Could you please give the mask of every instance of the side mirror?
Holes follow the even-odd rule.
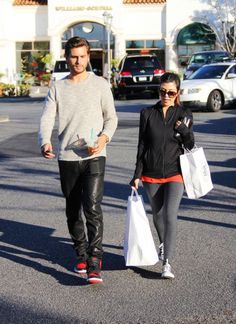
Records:
[[[227,75],[227,79],[232,79],[236,78],[236,74],[234,73],[230,73]]]

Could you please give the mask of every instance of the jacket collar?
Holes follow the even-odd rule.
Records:
[[[153,107],[159,110],[160,111],[162,111],[162,107],[161,100],[158,100],[157,102]],[[169,111],[171,111],[177,107],[175,106],[170,106],[168,110]]]

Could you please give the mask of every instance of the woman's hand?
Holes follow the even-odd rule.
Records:
[[[132,179],[130,183],[131,187],[136,188],[134,189],[138,190],[139,183],[139,179],[138,178],[136,179]]]
[[[178,120],[175,124],[175,128],[178,128],[182,123],[182,122]]]

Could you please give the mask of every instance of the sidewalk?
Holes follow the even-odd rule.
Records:
[[[46,96],[48,91],[48,87],[46,86],[32,86],[30,90],[30,94],[29,96],[15,97],[0,97],[0,102],[16,102],[33,101],[38,100],[42,101],[44,100]]]
[[[46,96],[48,91],[48,87],[46,86],[33,86],[30,91],[30,95],[26,97],[0,97],[0,103],[3,102],[3,103],[5,102],[9,103],[10,102],[23,102],[28,101],[26,102],[33,101],[42,101],[44,100]],[[0,114],[0,123],[10,121],[9,116]]]

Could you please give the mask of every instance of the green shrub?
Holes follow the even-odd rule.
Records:
[[[2,95],[5,97],[10,97],[25,96],[29,96],[30,92],[30,85],[26,84],[14,85],[16,84],[1,84],[0,88],[2,88]]]
[[[42,81],[47,82],[49,82],[51,78],[51,74],[43,74],[41,78],[42,78]]]

